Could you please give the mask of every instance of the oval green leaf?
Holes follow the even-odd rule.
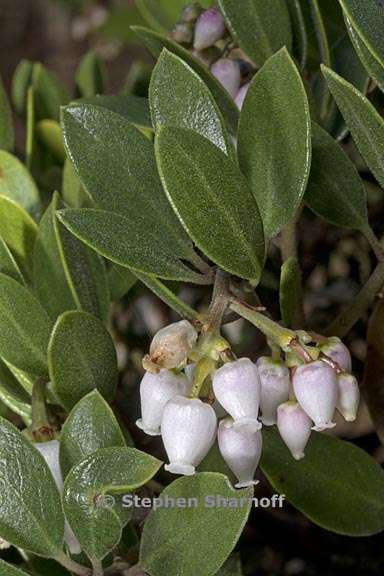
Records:
[[[259,207],[264,226],[265,235],[269,238],[277,234],[292,217],[300,203],[304,194],[310,169],[311,159],[311,128],[310,113],[305,89],[298,71],[285,48],[269,59],[253,80],[249,89],[242,109],[239,128],[238,147],[240,166],[248,180]]]
[[[22,370],[38,375],[47,375],[47,350],[52,324],[46,312],[37,299],[28,290],[13,279],[0,273],[0,356]]]
[[[168,50],[164,48],[152,73],[149,91],[149,98],[153,123],[156,130],[162,125],[166,125],[193,130],[211,141],[224,152],[230,155],[234,155],[233,147],[220,112],[209,90],[200,77],[186,62]]]
[[[109,110],[121,115],[124,118],[139,128],[152,130],[152,125],[149,104],[147,98],[131,95],[120,94],[118,95],[96,95],[92,97],[82,98],[79,102],[86,104],[92,104]]]
[[[66,156],[63,142],[62,133],[59,123],[56,121],[48,119],[43,119],[35,127],[35,131],[41,143],[53,156],[60,164],[64,163]]]
[[[241,277],[257,281],[260,277],[264,260],[264,242],[262,225],[257,205],[243,176],[236,165],[220,150],[211,142],[191,130],[163,126],[157,134],[155,146],[159,171],[164,188],[175,211],[197,246],[212,260],[226,270]]]
[[[31,410],[31,397],[20,384],[4,362],[0,358],[0,399],[8,408],[20,416],[30,424]]]
[[[292,51],[294,55],[299,62],[302,69],[304,69],[306,64],[308,49],[308,40],[305,20],[300,2],[300,0],[287,0],[287,5],[291,19],[292,33]]]
[[[89,50],[82,59],[75,74],[75,81],[80,93],[84,97],[88,97],[103,93],[105,88],[106,72],[104,63],[94,50]]]
[[[28,88],[30,85],[32,76],[33,64],[30,60],[22,59],[16,67],[12,80],[12,85],[11,89],[12,95],[12,103],[18,115],[22,116],[25,112],[27,101],[27,96]]]
[[[323,67],[322,70],[332,94],[342,114],[351,133],[355,143],[368,166],[382,187],[384,187],[384,121],[380,115],[368,99],[351,84],[327,67]]]
[[[6,274],[19,282],[19,283],[24,284],[24,280],[16,261],[8,247],[2,237],[0,235],[0,273]]]
[[[52,557],[59,554],[62,546],[64,527],[64,520],[59,493],[49,469],[40,453],[33,446],[11,423],[1,417],[0,422],[0,460],[2,464],[0,468],[0,483],[2,488],[0,492],[0,536],[15,546],[19,547],[45,557]]]
[[[31,175],[24,165],[13,155],[3,150],[0,150],[0,194],[11,199],[25,208],[30,214],[35,215],[39,213],[40,209],[40,201],[39,192]]]
[[[113,399],[116,389],[118,373],[115,348],[110,335],[101,322],[95,317],[83,311],[69,311],[63,313],[58,319],[53,329],[48,351],[49,372],[54,391],[62,404],[66,409],[70,409],[84,396],[92,390],[96,389],[108,400]]]
[[[352,536],[365,536],[377,533],[384,529],[384,472],[376,461],[361,449],[348,442],[320,433],[312,433],[306,452],[305,458],[299,461],[295,461],[279,436],[277,430],[263,428],[263,454],[261,462],[262,470],[274,488],[280,493],[286,495],[287,500],[314,522],[324,528],[337,533]]]
[[[209,472],[202,472],[189,477],[182,477],[171,483],[161,494],[161,498],[179,499],[179,506],[158,508],[150,513],[146,521],[142,537],[140,553],[140,564],[144,570],[153,576],[195,576],[199,574],[214,576],[230,554],[240,536],[249,515],[253,493],[253,488],[234,490],[225,475]],[[217,496],[228,502],[228,506],[215,504]]]
[[[117,496],[111,499],[112,494],[125,494],[145,484],[155,475],[162,463],[155,458],[133,448],[123,447],[112,447],[101,449],[87,457],[71,470],[66,479],[64,487],[63,500],[65,514],[81,545],[83,551],[92,559],[102,559],[119,542],[123,528],[129,516],[129,509],[123,506],[122,498]]]
[[[354,28],[347,16],[345,16],[345,20],[349,36],[356,52],[361,62],[371,78],[376,82],[382,91],[384,91],[384,67],[381,62],[378,61],[359,35]],[[343,74],[340,75],[348,79],[348,77]]]
[[[35,108],[38,119],[46,119],[59,120],[60,116],[60,107],[68,103],[70,99],[70,94],[66,88],[53,72],[48,70],[40,63],[34,63],[32,73],[32,84],[34,92]]]
[[[123,434],[113,412],[108,404],[97,390],[93,390],[79,401],[74,407],[65,422],[61,431],[60,446],[60,464],[63,475],[65,478],[71,468],[77,464],[87,456],[102,448],[125,446],[126,444]]]
[[[292,43],[292,33],[288,8],[285,0],[270,0],[266,2],[262,0],[243,0],[240,10],[238,0],[219,0],[219,5],[224,15],[229,28],[242,49],[253,61],[257,67],[261,67],[267,59],[284,46],[290,51]]]

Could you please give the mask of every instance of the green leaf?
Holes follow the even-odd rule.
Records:
[[[263,454],[261,462],[262,469],[275,490],[286,496],[287,500],[314,522],[324,528],[337,533],[352,536],[365,536],[377,533],[384,529],[384,472],[376,461],[362,450],[352,444],[324,434],[312,433],[306,452],[305,458],[299,462],[294,460],[279,436],[277,430],[263,428]]]
[[[120,540],[123,527],[128,517],[129,508],[122,508],[122,501],[117,497],[113,500],[106,494],[125,494],[145,484],[155,475],[162,463],[155,458],[133,448],[123,447],[112,447],[101,449],[87,457],[71,470],[65,482],[63,497],[64,508],[66,516],[79,541],[84,552],[92,559],[102,559]]]
[[[64,164],[62,184],[62,196],[64,204],[70,207],[76,208],[87,207],[91,207],[93,204],[92,200],[87,193],[81,183],[69,158],[67,158]]]
[[[79,103],[86,104],[91,104],[115,112],[139,128],[152,130],[152,125],[148,101],[147,98],[131,95],[120,94],[122,95],[98,95],[91,97],[81,99]]]
[[[304,69],[306,64],[308,48],[308,43],[306,25],[301,6],[300,0],[287,0],[287,5],[291,20],[292,32],[292,51],[296,58],[299,62],[302,69]]]
[[[0,195],[0,235],[6,243],[13,255],[24,276],[29,279],[32,273],[33,253],[33,248],[36,237],[37,229],[37,225],[25,210],[14,201],[4,196]]]
[[[12,80],[12,86],[11,90],[12,94],[12,102],[17,114],[22,115],[25,113],[27,101],[27,95],[28,87],[30,86],[32,77],[33,64],[30,60],[22,59],[16,67]]]
[[[161,494],[161,498],[179,499],[179,506],[171,507],[161,507],[151,511],[145,523],[142,537],[140,555],[140,564],[144,570],[154,576],[195,576],[200,573],[206,576],[214,576],[231,552],[241,534],[249,514],[253,492],[252,488],[234,490],[225,476],[217,473],[203,472],[193,476],[180,478],[171,483]],[[212,506],[217,496],[233,505]],[[185,501],[185,507],[181,506]]]
[[[115,348],[110,335],[101,322],[95,317],[85,312],[79,311],[69,311],[63,313],[58,319],[53,329],[48,351],[49,372],[54,391],[62,404],[66,409],[70,409],[84,396],[93,389],[97,389],[108,400],[112,400],[115,394],[118,374]]]
[[[290,51],[292,43],[292,33],[288,8],[284,0],[270,0],[266,2],[262,0],[243,0],[240,10],[238,0],[219,0],[219,5],[224,15],[230,31],[242,49],[253,61],[257,67],[261,67],[267,59],[284,46]]]
[[[14,412],[29,422],[31,415],[31,398],[30,396],[19,383],[4,362],[0,358],[0,398],[3,403]]]
[[[7,95],[0,76],[0,148],[11,151],[13,150],[15,142],[15,137],[13,123],[12,114]]]
[[[0,273],[6,274],[19,282],[19,283],[24,284],[24,280],[19,268],[11,252],[0,235]]]
[[[233,100],[228,93],[207,68],[204,64],[203,64],[187,50],[178,44],[156,32],[136,25],[133,29],[153,55],[157,59],[164,48],[178,56],[188,64],[201,78],[211,92],[218,105],[229,128],[232,133],[236,135],[239,112]]]
[[[383,160],[384,140],[384,122],[382,118],[368,99],[361,94],[356,88],[327,67],[322,67],[323,73],[327,81],[332,94],[349,128],[355,143],[368,166],[382,187],[384,187],[384,164]]]
[[[103,93],[105,88],[106,74],[106,70],[103,62],[94,50],[89,50],[82,59],[75,74],[75,78],[76,84],[82,96],[87,97]]]
[[[39,192],[31,175],[27,169],[20,161],[20,160],[8,152],[0,150],[0,194],[16,202],[25,208],[31,215],[38,215],[41,207],[40,202]]]
[[[362,2],[359,0],[339,0],[345,14],[361,39],[376,61],[384,68],[384,38],[382,32],[384,28],[384,6],[381,0],[365,0]]]
[[[1,576],[28,576],[28,574],[22,570],[8,563],[1,559],[0,560],[0,572]]]
[[[64,520],[59,493],[49,469],[41,455],[19,431],[9,422],[1,417],[0,422],[0,460],[3,464],[0,468],[0,483],[2,488],[0,492],[0,536],[16,546],[45,557],[56,556],[60,551],[62,546],[64,526]]]
[[[359,230],[365,233],[369,226],[368,222],[366,193],[363,183],[355,166],[338,143],[324,130],[313,122],[312,127],[312,165],[305,196],[305,202],[315,213],[337,226]]]
[[[64,163],[66,157],[63,142],[61,129],[59,123],[53,120],[46,119],[40,121],[35,128],[36,133],[40,141],[60,164]]]
[[[112,264],[108,271],[107,278],[110,294],[110,298],[112,302],[122,297],[135,285],[137,281],[137,277],[127,268],[120,266],[117,264]]]
[[[302,283],[301,272],[298,260],[294,257],[286,259],[281,268],[279,298],[282,321],[286,327],[296,327],[298,324],[299,304],[301,299],[302,287]]]
[[[79,214],[67,213],[65,217],[70,229],[86,242],[88,233],[96,232],[98,245],[103,232],[108,236],[108,246],[105,255],[118,263],[147,272],[151,272],[172,279],[199,279],[198,275],[190,271],[179,259],[193,261],[195,254],[189,238],[174,214],[162,189],[156,166],[152,143],[124,118],[112,111],[92,105],[79,105],[75,104],[65,108],[63,114],[64,137],[67,149],[85,187],[100,208],[109,212],[83,211]],[[82,229],[76,230],[73,223],[78,215]],[[94,226],[96,221],[102,228],[99,235]],[[150,267],[141,269],[141,259]],[[157,261],[161,264],[158,268],[153,268]],[[112,230],[115,224],[119,230]],[[98,250],[97,244],[91,246]]]
[[[36,113],[39,119],[45,119],[47,118],[58,121],[60,117],[60,107],[68,103],[70,99],[70,95],[65,86],[60,81],[53,72],[49,71],[40,63],[34,63],[32,74],[32,84],[34,89]]]
[[[216,146],[229,155],[234,155],[233,147],[226,130],[222,116],[210,92],[198,74],[183,60],[168,50],[164,48],[152,73],[149,91],[149,96],[152,118],[156,130],[162,125],[166,125],[193,130],[213,142]],[[172,99],[168,95],[172,93]]]
[[[241,277],[257,281],[260,277],[264,260],[264,242],[262,225],[257,206],[245,180],[238,168],[228,157],[211,142],[191,130],[163,126],[157,135],[155,147],[159,171],[163,184],[170,201],[181,221],[196,244],[209,258],[226,270]]]
[[[52,324],[47,314],[33,294],[13,279],[0,273],[0,356],[18,368],[36,375],[47,375],[47,350]]]
[[[185,5],[190,3],[189,0],[135,0],[135,3],[141,15],[148,25],[160,32],[166,33],[172,30],[174,26],[179,19],[183,8]],[[206,8],[212,5],[213,0],[201,0],[198,5]]]
[[[89,249],[69,232],[56,218],[56,211],[60,206],[59,194],[55,194],[40,223],[34,254],[34,275],[36,292],[42,304],[53,319],[66,310],[81,309],[91,313],[105,321],[108,315],[109,301],[109,296],[104,265],[99,256]]]
[[[264,226],[265,235],[269,238],[277,234],[293,216],[303,197],[309,175],[311,160],[311,132],[310,113],[306,93],[299,72],[285,48],[269,59],[253,80],[249,89],[242,109],[239,128],[238,147],[240,165],[250,184],[260,210]]]
[[[330,47],[326,29],[322,12],[320,8],[319,0],[309,0],[310,10],[319,49],[320,61],[328,66],[331,66],[331,58]],[[319,72],[316,76],[313,88],[315,100],[319,109],[319,116],[323,119],[327,114],[330,97],[329,91],[326,82]]]
[[[65,422],[62,429],[60,441],[60,464],[64,478],[72,468],[87,456],[102,448],[125,446],[126,444],[123,434],[113,412],[107,403],[97,390],[93,390],[79,401],[74,407]]]
[[[384,67],[383,63],[376,59],[372,52],[369,49],[354,28],[347,16],[345,16],[345,20],[349,36],[353,44],[355,50],[362,63],[369,75],[379,86],[382,91],[384,91]],[[341,73],[342,76],[349,80],[348,77]]]

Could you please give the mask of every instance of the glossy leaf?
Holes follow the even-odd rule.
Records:
[[[287,0],[287,5],[291,20],[292,32],[292,50],[294,54],[299,62],[302,69],[304,68],[307,60],[308,43],[306,25],[300,2],[300,0]]]
[[[138,26],[132,28],[156,59],[158,58],[164,48],[177,55],[189,65],[201,78],[210,90],[220,109],[229,128],[234,135],[236,133],[238,120],[238,110],[234,102],[227,92],[206,67],[203,63],[202,63],[187,50],[170,39],[154,31]]]
[[[242,532],[250,510],[250,500],[253,495],[253,488],[234,490],[225,475],[208,472],[202,472],[189,477],[182,477],[171,483],[161,494],[162,498],[180,499],[179,502],[185,502],[185,506],[162,507],[152,511],[147,518],[142,537],[140,555],[140,564],[144,570],[154,576],[195,576],[200,573],[206,576],[214,576],[231,552]],[[232,506],[214,506],[217,495],[227,501],[232,502]],[[243,506],[240,506],[240,499],[243,499]]]
[[[112,339],[102,323],[95,317],[85,312],[79,311],[69,311],[62,314],[58,319],[54,327],[50,341],[48,353],[49,371],[54,391],[64,407],[70,409],[84,396],[93,389],[97,389],[107,400],[113,399],[116,390],[117,378],[117,369],[116,354]]]
[[[175,211],[197,246],[212,260],[226,270],[241,277],[256,280],[260,279],[264,258],[264,242],[262,226],[257,206],[245,180],[235,163],[208,140],[192,131],[163,126],[157,135],[155,147],[159,171],[164,188]]]
[[[33,63],[23,58],[16,67],[12,80],[12,103],[18,115],[22,116],[25,112],[27,101],[27,92],[31,82],[32,77]]]
[[[13,565],[10,564],[1,559],[0,560],[0,572],[1,576],[28,576],[28,574],[22,570]]]
[[[19,268],[11,252],[0,235],[0,273],[6,274],[19,282],[19,283],[24,284],[24,280]]]
[[[20,369],[38,375],[47,375],[47,350],[52,324],[47,314],[33,294],[13,279],[0,273],[0,323],[1,327],[0,334],[0,356]]]
[[[12,373],[2,360],[0,358],[0,400],[11,410],[29,422],[31,415],[31,397],[18,382]]]
[[[66,157],[65,153],[60,125],[56,121],[48,119],[39,121],[35,128],[36,133],[40,141],[60,164],[64,163]]]
[[[383,160],[384,138],[384,121],[369,100],[365,97],[353,86],[327,67],[323,67],[323,73],[327,81],[332,94],[350,130],[355,143],[368,166],[382,187],[384,186],[384,165]]]
[[[376,461],[362,450],[352,444],[324,434],[312,433],[306,452],[305,458],[300,461],[295,461],[279,436],[277,430],[263,428],[263,453],[261,463],[262,469],[275,490],[286,496],[287,500],[318,525],[336,533],[352,536],[365,536],[377,533],[384,529],[384,472]]]
[[[298,327],[299,306],[302,295],[302,282],[300,266],[298,260],[292,256],[284,262],[281,268],[279,298],[282,321],[286,327]]]
[[[147,129],[152,129],[152,126],[149,105],[147,98],[131,95],[119,94],[121,95],[98,95],[91,97],[81,99],[81,103],[90,104],[112,111],[120,115],[131,123],[140,128]]]
[[[25,210],[14,201],[4,196],[0,196],[0,235],[4,240],[11,251],[24,276],[28,278],[31,276],[33,248],[36,237],[37,229],[37,225]]]
[[[64,519],[58,490],[49,469],[41,455],[31,444],[12,424],[1,418],[0,423],[0,482],[2,488],[0,492],[0,536],[16,546],[46,557],[55,556],[60,552],[62,544],[64,527]]]
[[[106,321],[109,305],[109,296],[104,265],[99,256],[89,249],[69,232],[56,218],[56,211],[60,206],[60,197],[55,194],[40,223],[34,254],[34,270],[35,286],[38,297],[53,319],[66,310],[83,309]]]
[[[106,71],[103,62],[94,50],[90,50],[85,54],[80,63],[75,75],[76,84],[82,96],[86,97],[104,93]]]
[[[378,84],[382,91],[384,91],[384,66],[383,61],[379,62],[374,55],[366,45],[353,26],[348,17],[345,17],[346,24],[349,35],[355,49],[363,65],[372,79]]]
[[[247,94],[242,110],[239,128],[238,147],[240,166],[247,178],[258,204],[263,221],[266,238],[270,238],[278,233],[293,216],[303,197],[309,175],[311,159],[311,129],[309,108],[305,89],[297,69],[286,50],[283,49],[269,59],[253,80]]]
[[[329,222],[338,226],[360,230],[364,233],[369,228],[367,210],[366,192],[362,181],[355,166],[338,143],[324,130],[313,122],[312,127],[312,165],[304,200],[312,210]]]
[[[7,95],[1,79],[0,77],[0,149],[12,151],[14,147],[15,141],[15,137],[13,123],[12,114]],[[1,171],[1,165],[0,168]]]
[[[40,206],[40,201],[39,192],[33,179],[29,172],[21,162],[14,156],[6,151],[0,150],[0,194],[9,198],[24,207],[27,211],[33,215],[39,214]]]
[[[238,0],[219,0],[219,5],[224,15],[232,34],[242,49],[253,61],[257,67],[261,67],[267,59],[285,45],[289,51],[292,44],[292,34],[288,8],[284,0],[270,0],[266,2],[262,0],[243,0],[240,10]]]
[[[152,73],[149,91],[149,98],[153,123],[156,130],[162,125],[171,126],[193,130],[211,141],[224,152],[230,155],[234,154],[233,149],[220,112],[209,90],[200,77],[186,62],[168,50],[164,49]]]
[[[62,429],[60,443],[60,464],[64,478],[73,466],[77,465],[84,458],[102,448],[125,446],[126,443],[122,432],[113,412],[107,403],[96,389],[82,398],[74,407],[65,422]]]
[[[44,119],[48,118],[54,120],[59,120],[60,116],[60,107],[68,103],[70,99],[70,95],[65,87],[53,72],[49,71],[40,63],[33,64],[32,79],[32,84],[34,89],[36,113],[39,119]]]
[[[69,158],[67,158],[64,164],[62,184],[62,196],[64,204],[70,207],[76,208],[87,207],[91,207],[94,203],[83,187],[77,174]]]
[[[123,447],[113,447],[100,449],[83,460],[71,470],[66,479],[64,487],[63,499],[65,514],[81,545],[84,552],[92,559],[101,559],[118,543],[121,537],[122,529],[128,517],[129,509],[122,507],[121,499],[117,496],[113,499],[107,496],[113,494],[125,494],[145,484],[155,475],[161,465],[160,461],[153,457],[133,448]]]

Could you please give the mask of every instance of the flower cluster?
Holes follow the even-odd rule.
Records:
[[[161,435],[170,462],[164,467],[171,473],[191,475],[207,454],[217,438],[219,449],[226,463],[238,479],[237,488],[255,484],[254,475],[262,453],[262,425],[268,426],[277,425],[281,437],[296,460],[304,458],[304,451],[312,430],[321,431],[334,427],[333,417],[336,408],[348,422],[356,418],[359,401],[359,389],[356,379],[351,373],[351,355],[339,338],[322,339],[313,347],[308,347],[308,360],[302,364],[298,358],[288,366],[281,360],[262,356],[254,364],[248,357],[225,362],[217,356],[205,366],[208,370],[201,370],[202,363],[196,360],[199,348],[198,332],[185,320],[166,327],[155,335],[144,364],[148,369],[140,384],[141,416],[136,425],[150,435]],[[194,395],[194,384],[203,372],[205,391],[203,399]]]
[[[173,40],[190,47],[194,55],[210,68],[211,72],[224,87],[235,101],[240,110],[249,86],[249,80],[253,71],[253,66],[237,54],[233,58],[230,53],[231,40],[225,25],[225,20],[219,9],[215,7],[204,10],[195,2],[185,7],[172,33]]]

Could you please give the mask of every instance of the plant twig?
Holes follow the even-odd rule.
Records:
[[[208,313],[209,320],[203,327],[204,332],[218,332],[220,328],[225,312],[227,308],[230,295],[228,290],[229,276],[227,273],[220,269],[219,268],[216,272],[214,285],[211,302]]]
[[[46,380],[45,378],[39,378],[33,383],[32,394],[32,418],[31,431],[36,440],[40,440],[45,441],[51,439],[53,436],[53,430],[49,422],[46,406],[45,398]]]
[[[92,567],[93,571],[92,572],[92,576],[104,576],[104,572],[101,560],[95,559],[93,560],[92,561]]]

